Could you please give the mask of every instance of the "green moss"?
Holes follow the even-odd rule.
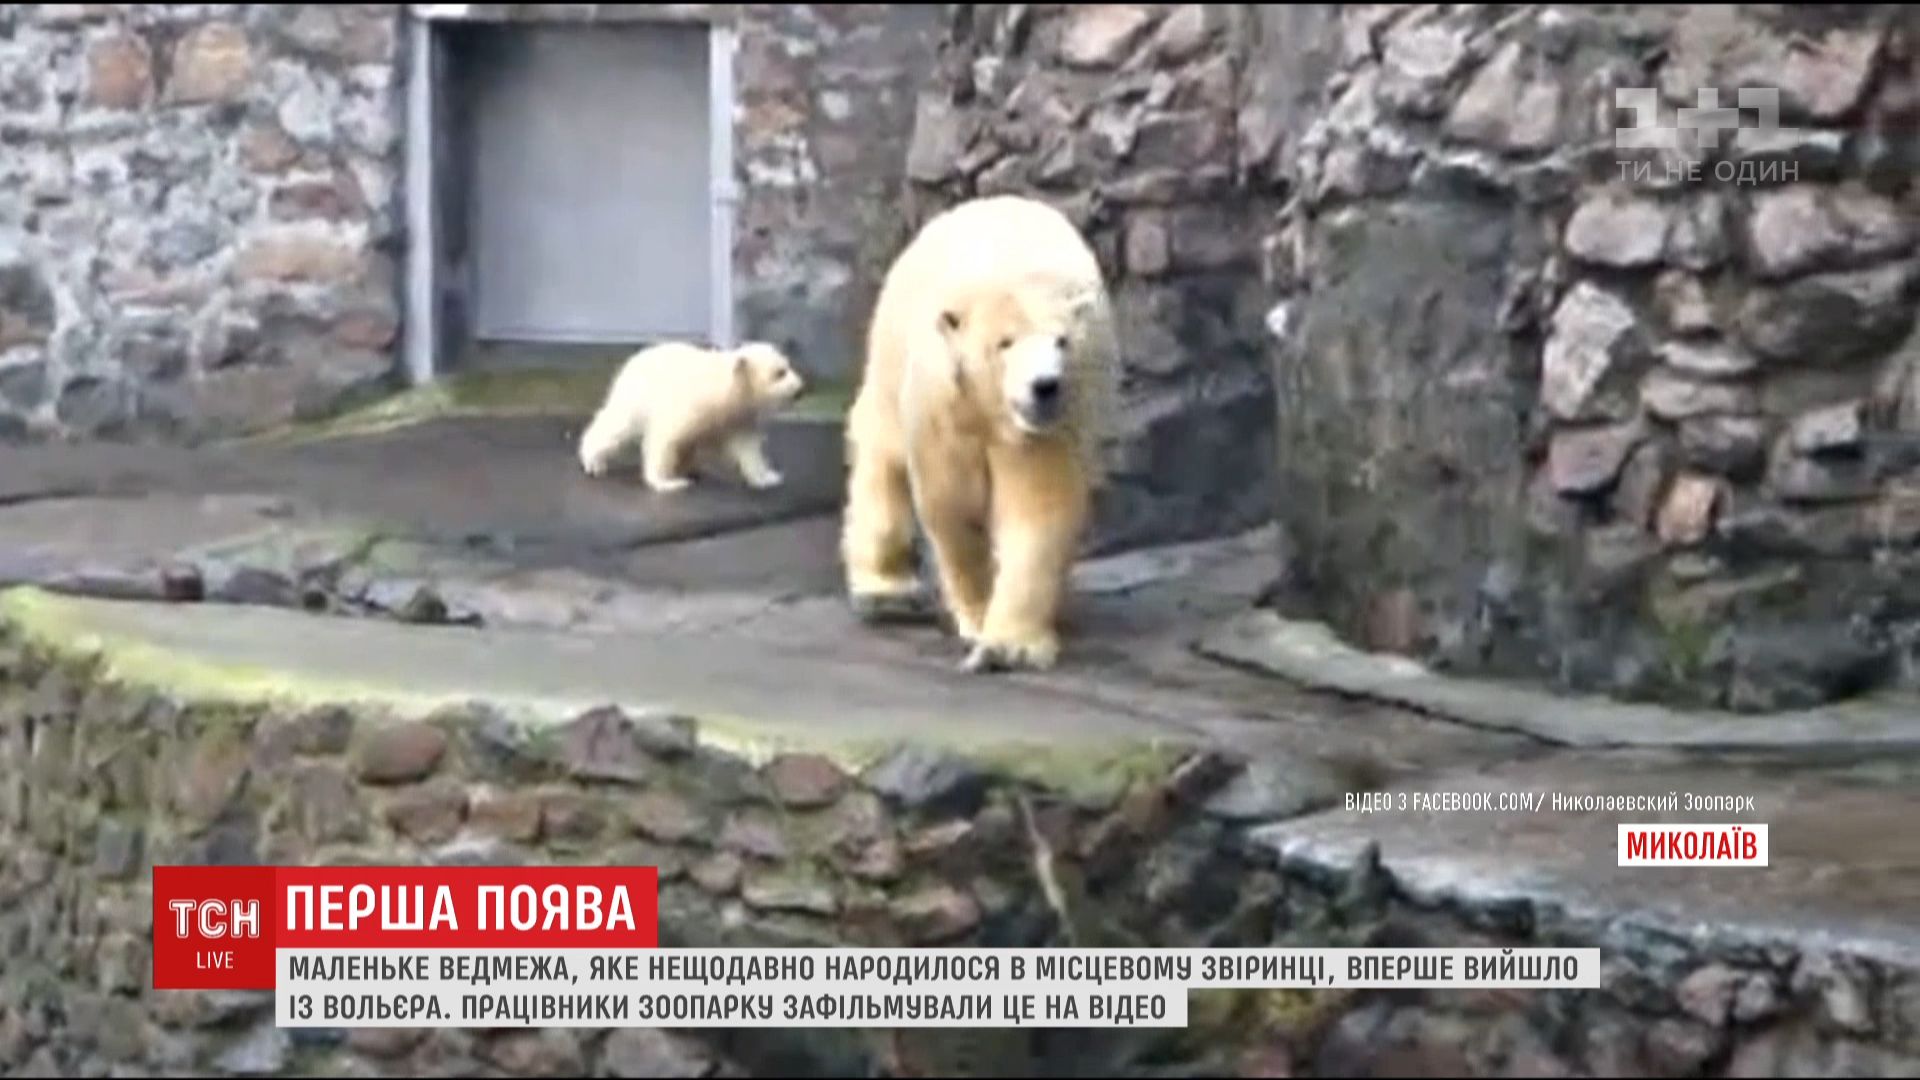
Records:
[[[949,733],[936,724],[915,728],[913,744],[939,747],[991,773],[1060,794],[1086,806],[1111,806],[1134,782],[1156,782],[1165,777],[1182,758],[1186,748],[1141,740],[1091,747],[1083,743],[1059,744],[999,741],[981,744],[974,729],[957,727]],[[831,733],[809,732],[803,740],[794,738],[792,729],[744,717],[704,714],[697,716],[700,743],[759,765],[784,752],[818,752],[846,771],[856,774],[898,749],[899,741],[837,737]]]
[[[1095,749],[1079,744],[1066,745],[1033,743],[993,745],[974,749],[973,756],[998,772],[1072,797],[1091,806],[1105,807],[1115,802],[1135,783],[1154,784],[1165,778],[1191,748],[1142,740]]]
[[[1691,680],[1705,665],[1707,654],[1714,632],[1710,626],[1694,623],[1677,622],[1663,626],[1665,662],[1672,676],[1683,681]]]
[[[65,598],[34,587],[18,587],[0,594],[0,616],[17,628],[25,640],[62,659],[95,663],[98,677],[122,684],[169,691],[198,706],[236,706],[274,702],[297,706],[361,702],[392,703],[425,711],[446,702],[436,696],[399,694],[387,688],[324,679],[250,665],[218,663],[139,640],[135,636],[105,633],[88,624],[80,607]]]
[[[110,602],[69,598],[30,586],[0,592],[0,620],[12,625],[24,641],[65,662],[97,663],[100,677],[123,684],[161,690],[196,705],[283,704],[298,708],[325,704],[366,705],[400,717],[424,717],[439,708],[462,705],[472,696],[460,691],[414,691],[387,681],[361,682],[266,665],[231,662],[156,643],[135,632],[111,632],[87,616],[91,606]],[[1062,743],[1001,739],[981,743],[979,730],[971,725],[928,722],[913,728],[912,743],[945,750],[996,776],[1030,784],[1089,806],[1109,806],[1131,783],[1158,781],[1176,765],[1184,747],[1145,739]],[[775,720],[691,709],[703,746],[759,765],[788,750],[820,753],[855,774],[901,746],[900,737],[876,738],[783,724]],[[506,697],[490,702],[535,732],[571,715],[540,699]]]
[[[283,444],[378,433],[432,420],[476,416],[587,416],[596,408],[618,362],[617,358],[561,368],[534,368],[522,370],[480,371],[445,377],[340,414],[254,437],[250,442]]]
[[[249,437],[242,442],[279,445],[376,434],[435,420],[488,416],[527,416],[588,417],[597,408],[622,357],[617,355],[561,367],[537,367],[509,370],[479,371],[444,377],[336,415]],[[836,423],[843,419],[852,397],[853,386],[840,380],[816,380],[805,395],[780,417],[783,423]]]
[[[841,381],[821,380],[815,382],[809,389],[782,417],[785,421],[807,423],[839,423],[843,421],[850,407],[856,388],[851,382]]]

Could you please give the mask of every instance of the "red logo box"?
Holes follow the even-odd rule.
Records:
[[[658,945],[658,869],[651,867],[241,867],[155,866],[153,873],[154,989],[273,989],[279,949],[379,950],[384,949],[651,949]]]
[[[153,867],[153,984],[155,989],[271,989],[275,982],[276,870],[272,867]]]

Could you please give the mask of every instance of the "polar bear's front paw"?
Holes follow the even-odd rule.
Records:
[[[850,592],[849,603],[856,617],[863,622],[871,624],[924,621],[934,615],[930,597],[914,584],[903,587]]]
[[[977,616],[970,615],[964,612],[956,611],[950,614],[952,632],[971,649],[979,645],[983,635],[982,620]]]
[[[765,490],[780,487],[784,482],[783,474],[770,468],[763,471],[756,471],[747,473],[745,478],[748,485],[756,490]]]
[[[980,640],[975,644],[962,664],[963,670],[972,673],[989,673],[1007,671],[1047,671],[1055,665],[1059,652],[1058,639],[1051,635],[1036,635],[1022,638]]]
[[[647,479],[648,487],[656,493],[669,494],[683,491],[691,487],[692,481],[686,477],[658,477]]]

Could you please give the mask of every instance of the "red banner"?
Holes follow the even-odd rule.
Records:
[[[277,949],[470,948],[474,949],[657,948],[658,938],[658,870],[650,867],[219,867],[155,866],[153,872],[153,972],[155,989],[272,989],[275,979]]]

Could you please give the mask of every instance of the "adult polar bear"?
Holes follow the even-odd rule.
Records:
[[[1104,480],[1101,456],[1107,428],[1115,415],[1119,356],[1110,298],[1097,258],[1084,238],[1062,212],[1030,198],[1004,195],[974,199],[944,211],[924,224],[888,269],[873,311],[861,384],[847,421],[849,467],[842,547],[850,604],[869,621],[918,612],[922,606],[911,552],[915,517],[928,536],[951,626],[970,648],[963,666],[969,671],[1051,668],[1060,652],[1058,621],[1072,566],[1089,519],[1092,494]]]

